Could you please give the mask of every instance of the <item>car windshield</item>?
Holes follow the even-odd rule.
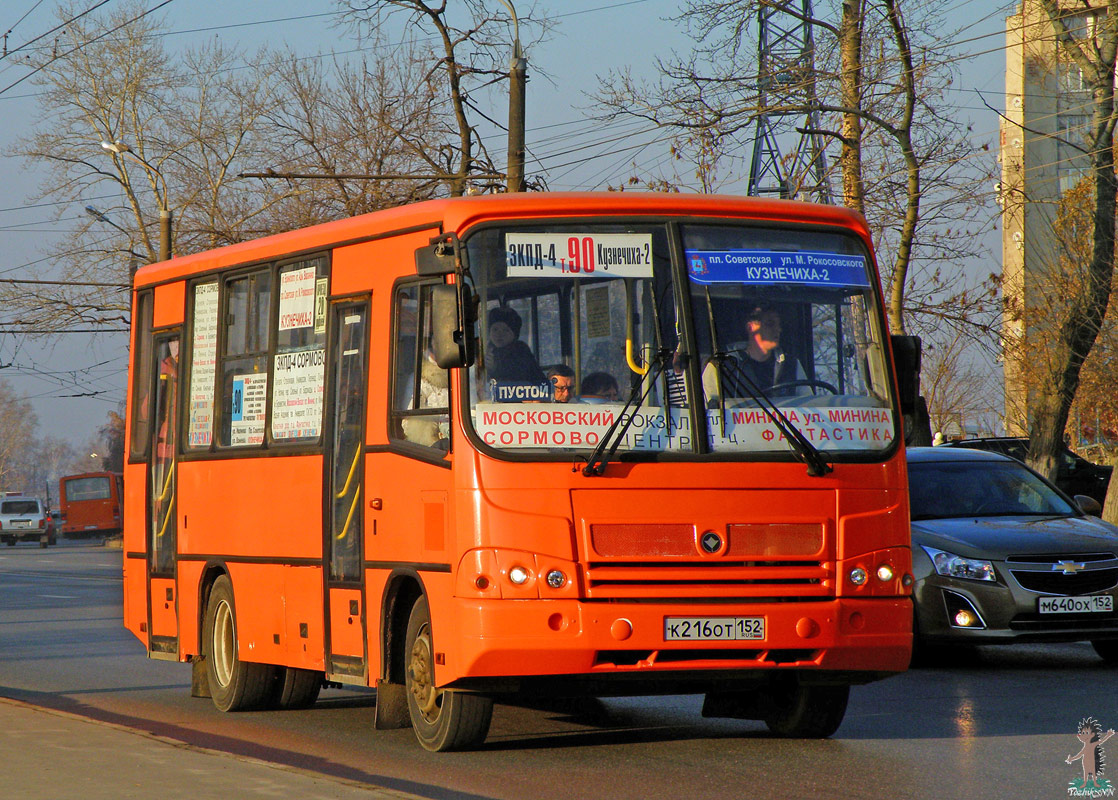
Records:
[[[897,435],[883,323],[876,311],[872,265],[860,241],[851,235],[816,229],[776,229],[740,224],[574,222],[484,228],[467,237],[467,261],[479,299],[479,355],[468,375],[469,420],[481,441],[497,450],[539,455],[589,453],[605,438],[612,422],[621,419],[610,442],[619,459],[664,454],[792,455],[787,438],[763,402],[767,397],[828,461],[888,451]]]
[[[908,464],[911,512],[913,520],[1005,516],[1071,516],[1080,513],[1050,486],[1022,465],[1009,462],[993,462],[935,461]]]
[[[38,503],[34,500],[12,500],[0,502],[0,513],[10,515],[14,514],[19,515],[34,514],[38,513]]]

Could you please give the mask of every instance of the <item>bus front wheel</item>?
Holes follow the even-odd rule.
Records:
[[[265,702],[274,683],[274,668],[269,665],[242,661],[239,657],[232,584],[228,576],[222,575],[214,582],[206,610],[203,633],[203,650],[212,700],[220,711],[235,711],[256,708]]]
[[[413,606],[409,619],[405,644],[406,674],[406,692],[410,718],[417,738],[425,749],[436,752],[468,748],[480,744],[487,736],[492,714],[492,700],[486,697],[448,689],[438,689],[435,684],[434,665],[430,618],[427,600],[422,596]]]
[[[803,685],[793,680],[786,682],[775,682],[773,693],[770,697],[772,704],[765,715],[764,722],[772,733],[785,738],[826,738],[835,733],[843,721],[849,697],[849,685]]]

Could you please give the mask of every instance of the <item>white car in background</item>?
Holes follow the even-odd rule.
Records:
[[[13,546],[20,541],[38,541],[43,548],[56,543],[56,534],[49,512],[38,498],[19,495],[7,494],[0,496],[0,540],[9,546]]]

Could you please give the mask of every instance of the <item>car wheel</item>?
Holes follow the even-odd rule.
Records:
[[[1091,645],[1104,662],[1111,664],[1118,664],[1118,639],[1102,639],[1091,641]]]
[[[232,584],[228,576],[222,575],[214,582],[206,609],[202,643],[211,695],[215,706],[222,711],[234,711],[258,708],[265,703],[274,684],[275,668],[270,665],[241,661],[239,655]]]
[[[454,690],[437,688],[435,684],[434,663],[430,617],[426,598],[421,597],[413,606],[409,619],[405,643],[406,676],[406,692],[409,714],[416,737],[425,749],[435,752],[467,748],[480,744],[488,733],[493,705],[491,698]]]

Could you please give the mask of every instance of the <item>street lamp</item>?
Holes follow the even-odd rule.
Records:
[[[514,49],[510,64],[509,113],[507,166],[507,192],[524,192],[525,132],[525,91],[527,72],[527,60],[523,54],[519,38],[518,21],[514,7],[508,0],[499,0],[511,13],[514,29]]]
[[[101,141],[101,147],[110,152],[121,157],[130,156],[163,183],[163,191],[161,196],[159,258],[162,262],[171,258],[172,213],[168,205],[167,183],[165,178],[159,170],[133,151],[126,143]]]

